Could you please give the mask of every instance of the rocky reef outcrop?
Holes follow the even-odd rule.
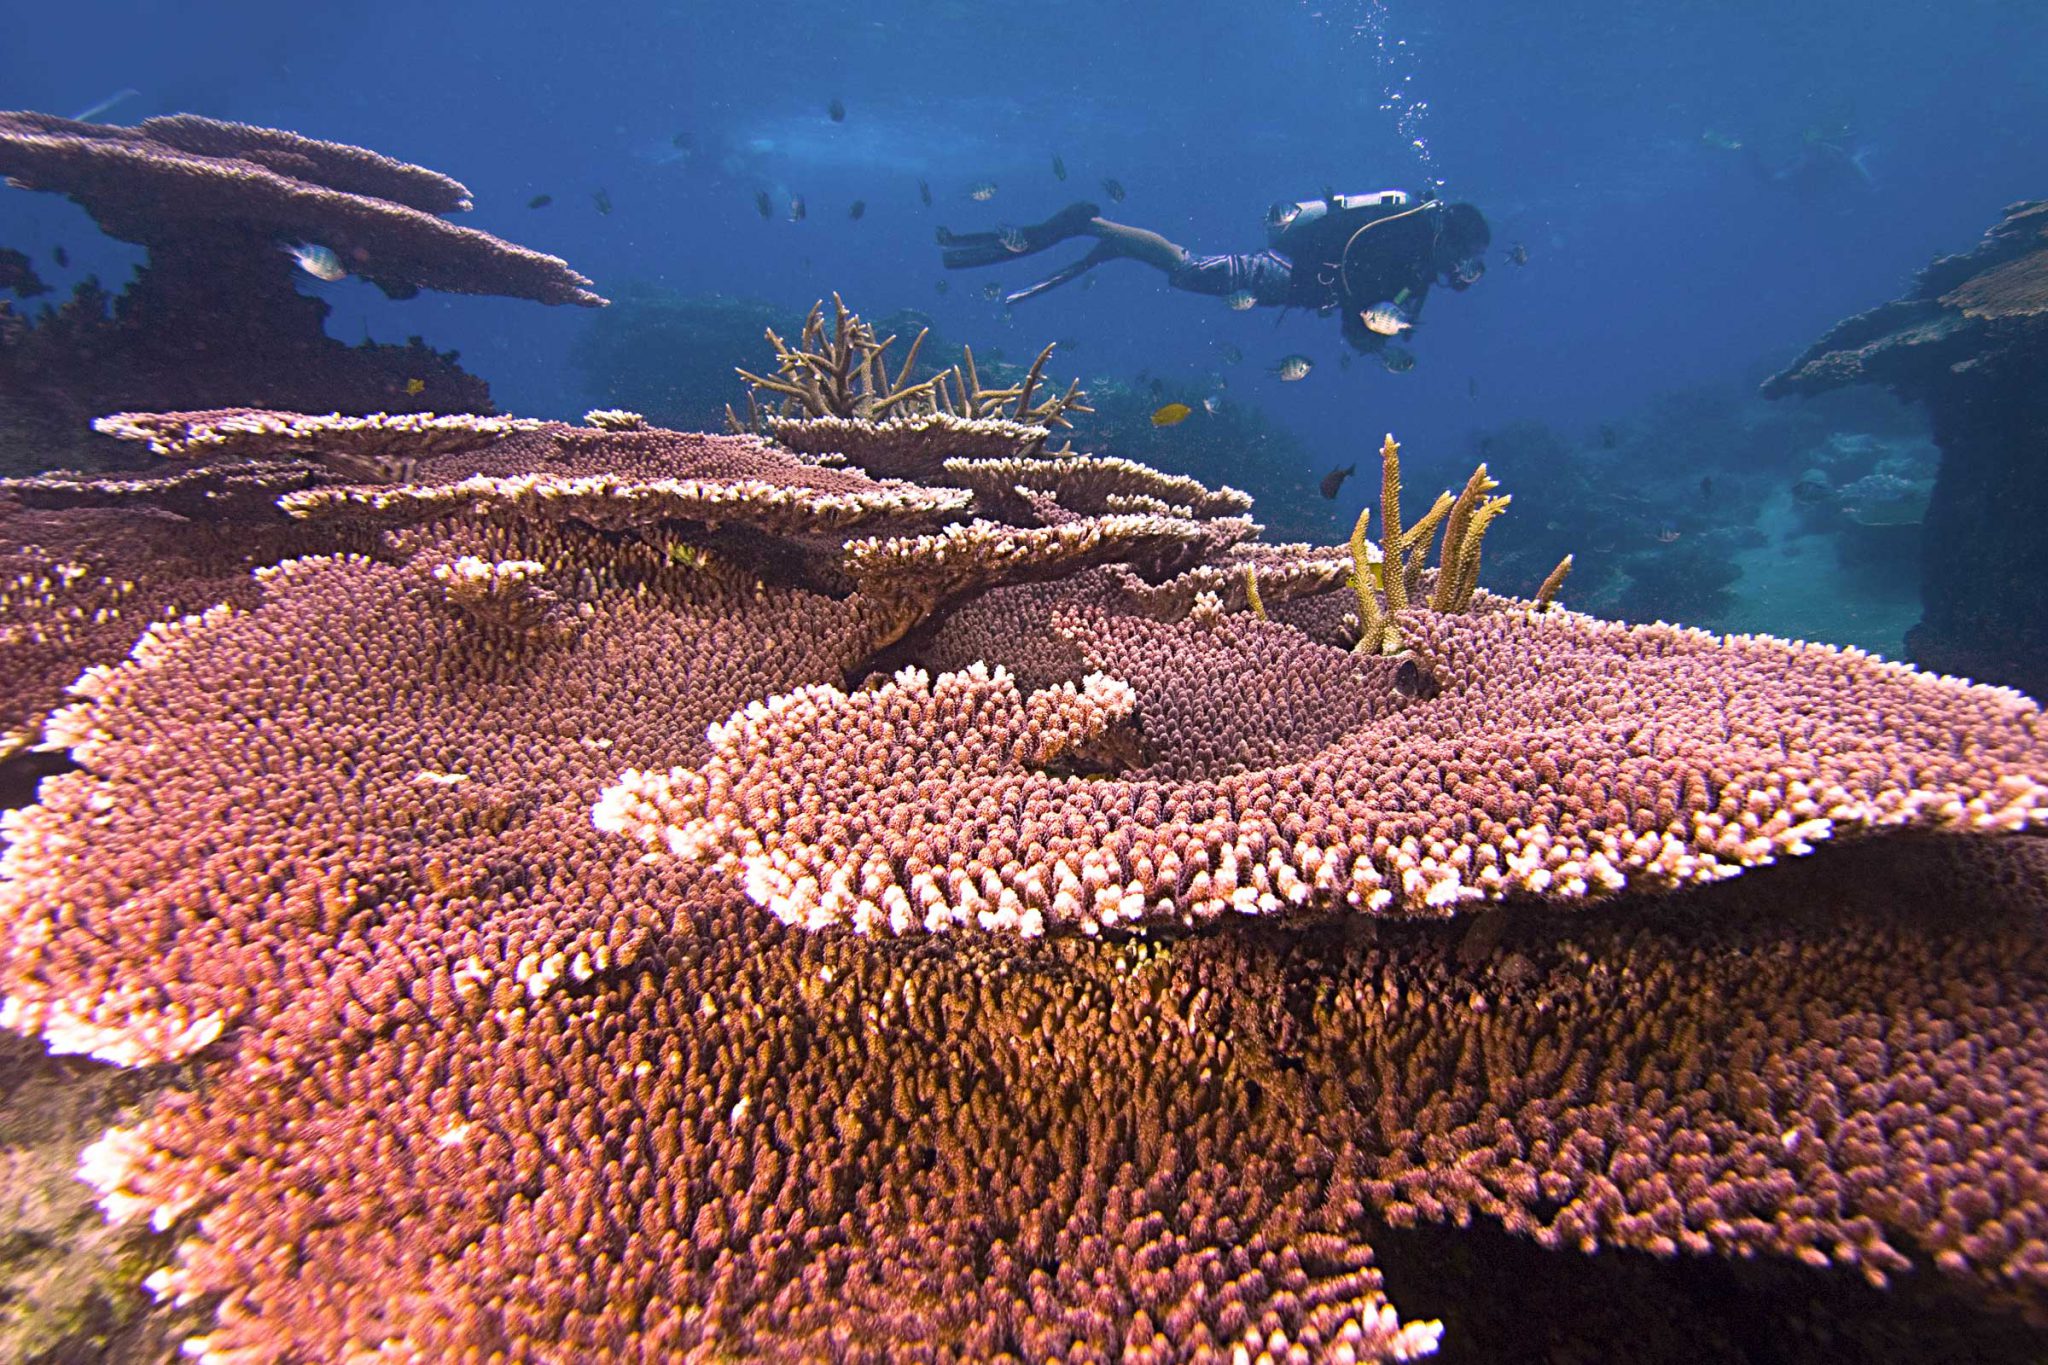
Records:
[[[1856,383],[1875,383],[1926,408],[1943,458],[1926,513],[1922,620],[1908,635],[1909,653],[1922,666],[2041,693],[2048,684],[2048,616],[2039,605],[2048,591],[2048,489],[2038,476],[2042,450],[2048,447],[2048,200],[2016,202],[1973,250],[1932,261],[1905,296],[1844,321],[1763,387],[1764,395],[1812,394]]]

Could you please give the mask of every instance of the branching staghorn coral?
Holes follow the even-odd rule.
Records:
[[[1071,381],[1065,393],[1033,404],[1031,400],[1045,365],[1057,343],[1046,344],[1019,385],[994,388],[984,388],[970,347],[963,347],[963,361],[934,377],[937,409],[968,419],[1004,417],[1030,425],[1070,427],[1066,412],[1091,412],[1077,381]]]
[[[757,391],[764,389],[800,406],[807,416],[880,420],[902,405],[912,411],[933,406],[934,379],[912,384],[909,379],[926,332],[920,331],[891,382],[885,354],[896,337],[877,338],[875,330],[847,308],[837,293],[833,295],[835,314],[831,336],[827,338],[822,300],[815,304],[806,319],[796,345],[788,344],[770,327],[765,337],[776,348],[778,377],[766,377],[740,368],[736,371]],[[753,394],[749,394],[750,429],[758,429],[760,413]],[[729,422],[738,425],[737,415],[728,410]]]
[[[1046,345],[1018,384],[985,388],[971,349],[963,347],[963,361],[922,381],[911,381],[920,348],[930,329],[921,330],[891,379],[886,353],[896,337],[881,338],[834,293],[834,321],[828,338],[822,300],[814,305],[794,346],[769,327],[765,334],[777,353],[777,376],[771,377],[736,368],[750,386],[745,419],[728,404],[727,425],[732,431],[765,432],[772,418],[831,418],[878,422],[894,417],[941,414],[969,421],[1005,420],[1032,427],[1070,426],[1066,413],[1091,411],[1076,380],[1060,393],[1032,402],[1055,344]],[[762,390],[780,396],[777,412],[764,409],[758,396]]]
[[[1361,511],[1349,544],[1354,567],[1351,582],[1358,599],[1359,636],[1356,651],[1369,654],[1396,653],[1403,647],[1390,618],[1420,599],[1428,541],[1440,524],[1443,528],[1436,578],[1426,605],[1435,612],[1460,613],[1470,609],[1477,586],[1482,540],[1492,520],[1509,507],[1511,496],[1487,497],[1498,485],[1480,463],[1455,499],[1447,492],[1440,494],[1429,512],[1411,527],[1403,528],[1400,503],[1399,445],[1389,433],[1382,444],[1382,563],[1369,561],[1366,535],[1371,508]],[[1536,601],[1539,608],[1547,607],[1569,569],[1569,555],[1545,581]]]
[[[1499,484],[1488,476],[1484,463],[1477,467],[1450,509],[1440,553],[1440,571],[1430,605],[1436,611],[1460,611],[1468,607],[1477,583],[1480,547],[1485,530],[1492,520],[1510,504],[1510,496],[1490,498],[1484,496]]]
[[[1572,568],[1574,556],[1567,554],[1543,581],[1533,599],[1536,611],[1547,611],[1553,606],[1555,597]]]

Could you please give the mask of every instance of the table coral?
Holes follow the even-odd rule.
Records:
[[[1814,645],[1611,623],[1476,593],[1467,612],[1395,611],[1404,657],[1361,656],[1202,595],[1182,618],[1156,620],[1117,579],[1158,547],[1030,564],[1043,580],[994,587],[1014,565],[978,565],[906,640],[854,547],[838,586],[769,576],[735,549],[692,554],[690,522],[616,527],[490,497],[415,509],[366,553],[311,555],[262,571],[245,600],[150,630],[126,659],[91,671],[49,727],[77,765],[9,819],[0,879],[0,1021],[129,1066],[183,1060],[201,1080],[88,1148],[82,1168],[115,1219],[149,1219],[178,1242],[151,1288],[213,1319],[187,1351],[207,1360],[1402,1360],[1428,1354],[1460,1330],[1390,1302],[1373,1243],[1406,1226],[1486,1222],[1555,1252],[1771,1259],[1891,1285],[1907,1274],[1946,1285],[1956,1317],[2048,1311],[2048,1195],[2039,1178],[2048,1071],[2043,719],[2029,699]],[[534,430],[423,470],[509,479],[549,451],[564,478],[669,452],[753,470],[765,450],[627,428],[564,441]],[[1091,524],[896,538],[890,571],[950,585],[983,543]],[[924,647],[977,658],[938,675],[908,667]],[[1214,566],[1232,554],[1193,537],[1171,542]]]

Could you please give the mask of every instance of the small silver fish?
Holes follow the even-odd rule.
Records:
[[[1030,243],[1025,233],[1019,228],[1007,225],[999,229],[998,236],[999,240],[1006,250],[1014,254],[1020,254],[1030,250]]]
[[[312,276],[326,282],[334,282],[345,278],[348,273],[337,254],[328,246],[301,242],[284,248],[299,267]]]
[[[794,222],[803,221],[807,216],[807,206],[805,198],[800,194],[791,199],[789,210],[789,221]]]
[[[1413,321],[1397,306],[1391,303],[1381,303],[1363,311],[1359,317],[1368,330],[1378,335],[1392,337],[1413,327]]]
[[[1256,298],[1252,291],[1247,289],[1240,289],[1225,296],[1224,301],[1229,309],[1233,311],[1243,311],[1251,309],[1256,303]]]
[[[993,198],[997,191],[997,184],[992,181],[980,181],[970,186],[967,192],[968,197],[972,200],[978,202],[985,202]]]
[[[1308,357],[1298,354],[1293,354],[1283,358],[1271,371],[1283,382],[1296,382],[1306,377],[1313,368],[1313,363]]]
[[[1205,412],[1212,416],[1216,415],[1221,410],[1222,402],[1220,397],[1213,394],[1203,399],[1202,406]]]

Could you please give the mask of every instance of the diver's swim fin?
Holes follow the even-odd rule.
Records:
[[[1034,254],[1085,232],[1091,220],[1099,215],[1099,205],[1077,201],[1043,222],[1002,231],[954,234],[941,229],[940,243],[944,248],[942,262],[947,269],[961,269],[997,264],[1016,257]]]
[[[1097,265],[1109,260],[1119,258],[1122,254],[1114,243],[1106,241],[1099,244],[1080,259],[1038,282],[1005,296],[1004,303],[1010,305],[1039,295],[1078,278]]]
[[[954,234],[952,241],[942,252],[942,263],[946,269],[961,269],[997,264],[1012,258],[1013,254],[1002,243],[998,234],[992,233]]]

